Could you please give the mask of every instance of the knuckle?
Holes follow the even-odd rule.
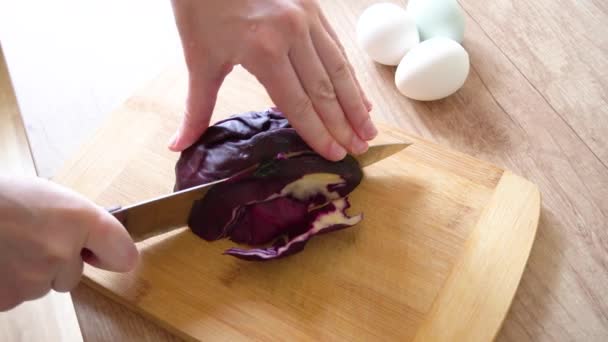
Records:
[[[315,100],[328,101],[332,101],[336,99],[336,94],[333,85],[329,79],[323,79],[318,81],[314,87],[311,95],[312,95]]]
[[[350,146],[353,140],[354,135],[347,131],[342,129],[330,129],[331,133],[335,140],[337,140],[341,145],[346,146]]]
[[[305,34],[308,30],[307,19],[307,15],[305,10],[301,7],[295,6],[291,6],[293,7],[285,8],[280,14],[280,19],[283,25],[288,28],[289,32],[299,36]]]
[[[326,115],[324,119],[329,130],[331,135],[342,144],[348,145],[352,142],[354,135],[352,131],[346,122],[337,115]]]
[[[331,132],[331,134],[336,136],[336,138],[343,137],[347,136],[349,131],[349,127],[345,119],[334,113],[330,113],[323,116],[323,120],[328,127]]]
[[[350,76],[350,69],[348,64],[345,60],[341,60],[340,62],[333,67],[332,72],[333,77],[337,79],[348,79]]]
[[[366,124],[370,121],[370,117],[367,111],[363,110],[361,115],[360,116],[357,120],[358,122],[355,126],[357,129],[362,130],[364,129]],[[359,107],[360,106],[356,107],[359,108]]]
[[[367,112],[364,105],[362,101],[352,101],[348,103],[345,103],[343,107],[348,121],[351,126],[352,126],[354,130],[361,131],[363,128],[367,120],[366,118]]]
[[[43,264],[47,267],[54,267],[59,264],[63,262],[64,258],[64,257],[61,252],[58,252],[48,251],[43,260]]]
[[[34,267],[38,272],[41,275],[45,274],[56,268],[60,267],[65,264],[71,261],[80,249],[75,246],[67,246],[60,242],[54,242],[45,247],[45,252],[38,261]]]
[[[306,114],[311,112],[313,108],[312,103],[309,97],[303,96],[295,101],[293,107],[293,111],[295,115],[306,115]]]
[[[313,13],[319,10],[320,9],[319,4],[316,0],[298,0],[297,3],[299,7],[305,10],[310,13],[312,12]]]
[[[275,39],[269,38],[269,35],[261,35],[254,38],[251,44],[253,49],[258,57],[266,60],[270,62],[274,62],[279,60],[283,54],[280,48]]]

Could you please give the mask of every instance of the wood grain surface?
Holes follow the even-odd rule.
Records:
[[[536,186],[497,167],[381,125],[381,135],[372,143],[413,142],[406,150],[366,169],[364,181],[351,195],[352,213],[364,212],[364,221],[355,227],[311,240],[302,253],[276,262],[250,263],[222,255],[223,250],[234,244],[228,240],[206,243],[186,229],[140,242],[141,259],[137,269],[126,275],[85,267],[85,284],[150,318],[180,337],[199,340],[280,340],[288,336],[297,340],[390,340],[485,341],[495,336],[507,312],[518,285],[534,239],[540,211],[540,197]],[[174,185],[174,169],[177,155],[162,147],[171,135],[183,106],[187,73],[180,67],[169,69],[113,112],[95,136],[58,174],[55,181],[76,190],[104,206],[127,205],[171,192]],[[227,81],[217,101],[215,121],[234,113],[266,108],[271,104],[256,80],[241,68],[236,68]],[[128,128],[135,120],[142,120],[136,134]]]
[[[322,5],[340,37],[351,60],[375,105],[374,117],[415,134],[513,170],[539,185],[543,196],[543,209],[537,238],[515,299],[497,341],[603,341],[608,339],[608,232],[606,221],[608,210],[607,126],[608,60],[608,8],[605,1],[580,1],[568,0],[550,1],[500,0],[491,2],[476,0],[459,0],[466,13],[466,28],[464,45],[471,57],[471,72],[463,89],[449,99],[428,103],[412,101],[400,97],[392,84],[392,69],[375,65],[361,53],[354,42],[354,27],[357,17],[366,6],[376,1],[369,0],[322,1]],[[99,335],[115,340],[126,340],[133,336],[131,331],[145,331],[155,335],[159,330],[150,323],[82,287],[74,293],[83,332],[93,341],[101,341]],[[106,43],[107,55],[113,54],[112,43]],[[114,307],[97,314],[95,307]],[[65,69],[63,77],[79,72]],[[27,88],[24,93],[36,94],[36,90]],[[130,74],[116,75],[116,82]],[[157,341],[168,336],[158,332]],[[406,1],[392,1],[405,6]]]
[[[27,135],[25,130],[7,66],[5,62],[2,46],[0,44],[0,175],[26,175],[33,176],[37,175],[34,161],[31,154]]]
[[[600,156],[608,154],[608,143],[597,143],[608,136],[605,111],[608,107],[608,79],[604,76],[608,68],[608,27],[608,9],[604,2],[546,1],[531,2],[523,1],[460,1],[467,13],[464,45],[471,57],[471,72],[463,88],[451,98],[430,103],[410,101],[399,96],[390,82],[393,70],[375,65],[357,50],[353,32],[356,16],[372,1],[322,2],[331,18],[376,106],[375,116],[406,130],[510,169],[539,185],[543,196],[543,209],[538,233],[526,271],[511,310],[497,341],[602,341],[608,339],[608,199],[608,167]],[[561,104],[570,104],[573,109],[564,108]]]
[[[56,341],[77,342],[83,340],[70,294],[51,291],[46,295],[36,300],[25,302],[13,309],[5,312],[0,312],[0,341]],[[36,170],[30,149],[26,132],[22,120],[9,73],[5,61],[1,44],[0,47],[0,176],[36,176]]]
[[[500,326],[513,298],[509,294],[513,294],[519,284],[519,277],[511,277],[514,273],[520,275],[527,260],[539,220],[540,198],[537,187],[506,171],[501,178],[496,188],[469,237],[462,256],[451,272],[425,321],[416,333],[415,341],[488,341],[494,339],[498,332],[491,327]],[[482,283],[482,293],[501,293],[505,296],[481,296],[472,289],[472,284]]]

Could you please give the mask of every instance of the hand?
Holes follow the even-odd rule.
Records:
[[[369,115],[371,105],[364,95],[337,37],[316,2],[312,0],[171,0],[189,71],[189,91],[184,118],[170,145],[172,151],[181,151],[194,143],[207,128],[214,108],[218,91],[225,77],[238,63],[255,76],[266,89],[275,104],[287,117],[291,124],[308,144],[318,153],[330,160],[341,160],[347,151],[354,154],[363,153],[368,147],[367,142],[377,134]]]
[[[83,260],[94,266],[117,272],[127,271],[133,268],[137,260],[138,252],[133,242],[124,228],[114,217],[82,196],[43,179],[11,179],[0,176],[0,311],[9,310],[24,301],[35,299],[44,295],[51,289],[61,292],[69,291],[79,282],[83,268]]]

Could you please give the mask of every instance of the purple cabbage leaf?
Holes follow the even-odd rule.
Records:
[[[271,109],[261,112],[249,112],[232,116],[209,127],[197,142],[183,152],[176,165],[176,191],[225,178],[229,180],[213,186],[202,199],[194,202],[187,225],[195,234],[208,241],[212,241],[227,238],[237,243],[254,247],[249,249],[235,247],[227,250],[225,254],[250,261],[261,261],[282,258],[302,251],[309,239],[317,235],[353,226],[362,221],[362,214],[350,216],[345,212],[350,206],[347,195],[355,189],[361,181],[363,174],[356,160],[349,156],[339,162],[330,162],[314,152],[299,136],[280,112]]]

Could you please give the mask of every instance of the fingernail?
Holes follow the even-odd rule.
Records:
[[[342,160],[346,155],[346,150],[340,145],[335,141],[331,143],[329,154],[331,159],[334,160]]]
[[[171,138],[170,137],[169,144],[169,148],[175,148],[176,142],[177,144],[178,132],[175,132]]]
[[[363,100],[364,106],[365,106],[367,111],[369,112],[371,111],[373,106],[367,95],[362,91],[361,90],[361,95]]]
[[[376,128],[371,120],[371,118],[369,118],[362,127],[362,134],[364,138],[364,139],[368,140],[372,139],[376,136],[378,132]]]
[[[373,106],[371,102],[366,98],[365,101],[365,105],[368,112],[370,112],[373,108]]]
[[[368,144],[355,135],[352,139],[351,145],[351,149],[354,154],[360,154],[366,152],[368,148]]]

